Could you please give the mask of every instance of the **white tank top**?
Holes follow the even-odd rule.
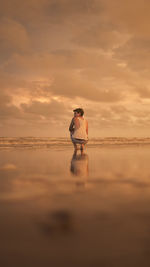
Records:
[[[86,131],[86,122],[85,118],[82,118],[78,117],[79,123],[80,125],[78,129],[75,129],[75,130],[72,136],[74,138],[88,140],[88,137]]]

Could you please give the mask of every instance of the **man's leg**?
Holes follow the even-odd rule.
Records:
[[[83,151],[84,149],[84,144],[81,144],[80,150]]]
[[[77,151],[77,145],[78,144],[74,143],[73,142],[75,151]]]

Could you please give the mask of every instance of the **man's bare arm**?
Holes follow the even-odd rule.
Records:
[[[86,132],[88,136],[88,122],[86,120]]]
[[[69,131],[72,132],[74,131],[74,119],[73,117],[69,127]]]

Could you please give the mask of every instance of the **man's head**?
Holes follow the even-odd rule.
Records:
[[[75,116],[83,116],[84,114],[84,110],[82,108],[78,108],[74,110],[73,111]]]

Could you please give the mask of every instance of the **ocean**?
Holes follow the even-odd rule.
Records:
[[[66,138],[62,137],[61,138],[43,137],[0,137],[0,149],[3,148],[11,148],[15,147],[20,148],[39,148],[43,147],[47,148],[49,147],[68,146],[72,146],[72,144],[70,138]],[[130,138],[124,137],[100,137],[98,138],[90,138],[88,142],[88,147],[98,146],[111,145],[123,145],[121,146],[128,145],[150,145],[150,137],[141,138],[135,137]]]

